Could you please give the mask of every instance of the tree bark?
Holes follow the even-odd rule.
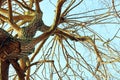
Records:
[[[9,67],[10,63],[11,63],[16,71],[16,72],[20,78],[22,80],[24,80],[24,75],[25,77],[24,72],[25,71],[22,71],[18,63],[17,62],[17,61],[19,58],[18,54],[19,55],[21,51],[20,44],[21,43],[16,40],[18,39],[15,39],[8,33],[4,30],[2,29],[0,29],[0,59],[1,63],[0,61],[1,66],[0,64],[1,73],[0,71],[1,76],[0,77],[1,79],[0,80],[8,80]]]
[[[0,80],[8,80],[9,65],[10,65],[10,64],[8,60],[4,61],[1,61],[0,59],[0,72],[1,70],[0,75]]]

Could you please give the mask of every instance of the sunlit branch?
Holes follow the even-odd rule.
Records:
[[[120,10],[118,8],[120,4],[115,4],[116,0],[107,1],[103,0],[99,0],[100,6],[93,7],[97,4],[92,4],[94,0],[90,3],[83,0],[57,0],[57,2],[53,0],[48,0],[52,7],[48,5],[49,8],[52,9],[54,8],[55,15],[53,16],[54,18],[52,25],[48,26],[47,27],[48,23],[44,23],[43,19],[46,21],[52,19],[50,18],[45,19],[46,3],[43,2],[47,0],[0,0],[0,24],[5,32],[10,32],[13,42],[19,41],[20,45],[20,54],[14,55],[15,54],[7,55],[5,53],[5,59],[0,60],[9,60],[17,61],[14,63],[11,61],[12,65],[18,67],[14,67],[17,72],[9,77],[10,78],[16,77],[13,79],[18,79],[18,76],[26,77],[27,80],[34,79],[34,76],[42,80],[47,79],[54,79],[54,77],[58,79],[69,79],[67,80],[76,79],[86,79],[86,78],[99,80],[104,79],[106,80],[111,78],[115,78],[119,80],[116,74],[120,74],[119,64],[120,60],[119,55],[120,52],[119,47],[119,38],[120,40],[119,33],[120,31],[119,26],[120,22],[118,18],[119,18],[119,14]],[[22,71],[22,67],[19,67],[21,57],[26,57],[30,58],[28,65],[26,65]],[[3,47],[4,38],[0,46],[0,53]],[[35,70],[31,73],[30,69],[33,69],[33,66]],[[6,40],[9,42],[5,44],[9,44],[10,40]],[[40,31],[40,34],[35,32]],[[30,57],[28,53],[31,53]],[[35,48],[36,51],[32,50]],[[3,34],[0,38],[4,36]],[[114,70],[115,74],[112,72]],[[27,75],[22,75],[25,73]],[[112,4],[108,4],[109,2]],[[14,47],[10,47],[10,49],[12,48]],[[40,75],[37,73],[41,73]],[[38,60],[35,62],[33,61]],[[0,56],[1,58],[1,53]],[[6,71],[9,72],[11,71]]]
[[[33,16],[29,15],[19,15],[17,16],[13,16],[13,19],[16,21],[21,21],[19,20],[27,21],[31,21],[33,18]]]
[[[66,0],[62,0],[58,1],[56,12],[56,13],[53,25],[51,27],[49,30],[38,37],[32,40],[31,44],[29,45],[34,44],[35,45],[42,40],[44,40],[50,36],[54,31],[56,29],[59,22],[61,12],[61,8],[63,4],[65,1]]]
[[[4,8],[0,8],[0,14],[5,16],[8,17],[8,10],[2,9]]]
[[[20,29],[20,27],[17,27],[19,26],[14,23],[10,23],[12,22],[7,18],[4,16],[0,14],[0,18],[4,21],[8,23],[9,25],[15,29],[15,31],[19,33]]]
[[[95,53],[97,57],[98,65],[97,66],[97,70],[99,67],[101,62],[103,62],[103,61],[97,48],[97,47],[91,38],[87,36],[82,36],[72,35],[67,32],[62,33],[62,32],[63,31],[59,32],[67,38],[71,39],[72,40],[85,42],[89,42],[94,48]]]
[[[10,16],[8,14],[8,10],[6,9],[0,8],[0,14],[7,17]],[[22,15],[20,13],[13,11],[11,12],[18,15]]]
[[[54,20],[54,22],[49,31],[52,32],[55,30],[59,22],[61,13],[62,6],[66,0],[58,0],[56,10],[56,14]]]
[[[31,68],[29,67],[26,71],[26,80],[29,80],[30,78],[30,74]],[[28,60],[26,64],[26,66],[29,66],[31,63],[29,59]]]

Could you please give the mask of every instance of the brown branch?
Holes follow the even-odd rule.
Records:
[[[25,34],[18,35],[20,36],[18,37],[25,40],[26,39],[32,39],[34,36],[39,27],[43,25],[44,24],[42,20],[42,14],[43,14],[41,10],[40,9],[38,0],[36,0],[35,3],[36,8],[36,12],[34,17],[31,21],[28,26],[24,27],[22,27],[22,32],[20,32]],[[33,50],[33,49],[35,45],[31,44],[29,45],[31,46],[25,46],[30,43],[28,42],[27,44],[23,42],[21,45],[21,48],[22,52],[20,53],[25,53],[26,51],[26,55],[28,52],[28,55],[30,51]],[[26,61],[26,58],[29,58],[26,56],[20,59],[20,66],[24,71],[25,67],[26,67],[30,65],[30,61]],[[28,69],[27,72],[28,73],[26,77],[26,79],[29,79],[29,76],[30,74],[29,75],[30,71],[29,73],[30,69]],[[28,13],[31,13],[29,10]],[[28,65],[26,64],[29,63]]]
[[[0,67],[5,71],[6,71],[5,74],[7,78],[8,74],[7,73],[9,68],[9,64],[11,63],[15,69],[18,75],[21,79],[22,80],[24,80],[24,75],[25,77],[24,72],[25,71],[22,71],[18,63],[17,64],[17,59],[20,59],[16,57],[17,58],[13,57],[16,55],[20,55],[19,54],[21,50],[20,49],[20,44],[17,40],[13,40],[15,39],[8,33],[4,30],[2,29],[0,29],[0,47],[1,45],[0,50],[0,58],[4,59],[3,60],[1,63],[2,65]],[[12,55],[11,59],[7,59],[6,57],[10,56],[8,55]],[[4,68],[1,67],[4,66],[5,66],[6,70]],[[8,79],[3,79],[6,80]]]
[[[29,67],[26,71],[25,69],[26,73],[26,80],[30,80],[30,69],[32,68]],[[27,64],[25,65],[30,66],[30,63],[31,63],[28,57],[29,62],[28,60],[26,63]]]
[[[0,14],[5,16],[8,17],[8,10],[1,8],[0,9]]]
[[[97,57],[97,61],[98,63],[97,62],[95,73],[99,70],[98,69],[103,62],[102,58],[101,57],[100,53],[97,47],[91,38],[87,36],[79,36],[68,33],[70,32],[68,31],[57,29],[54,33],[59,36],[60,35],[64,36],[63,37],[62,39],[69,39],[77,41],[87,42],[91,44],[93,46],[95,53]]]
[[[44,39],[46,40],[43,40],[37,49],[34,53],[30,60],[32,62],[33,61],[35,57],[38,53],[46,41],[48,39]]]
[[[38,37],[34,39],[29,43],[25,44],[27,43],[24,44],[24,42],[22,46],[21,44],[22,47],[22,49],[21,47],[22,51],[31,50],[33,47],[34,49],[34,46],[38,43],[43,40],[43,44],[40,46],[42,47],[47,38],[49,37],[56,28],[58,24],[61,12],[61,8],[63,4],[65,1],[65,0],[64,1],[63,0],[59,1],[58,0],[57,10],[56,11],[56,15],[54,21],[55,21],[52,26],[52,29],[51,27],[49,31],[44,33]],[[32,61],[34,58],[33,56]],[[29,47],[28,48],[28,46],[29,46]],[[35,55],[36,57],[36,54]]]
[[[54,22],[49,31],[49,32],[53,32],[56,28],[59,22],[60,18],[61,10],[62,6],[66,0],[58,0],[56,10],[56,14],[54,20]]]
[[[52,64],[60,80],[62,80],[62,78],[58,72],[57,67],[56,69],[55,65],[53,61]]]
[[[8,13],[9,13],[7,9],[0,8],[0,14],[6,17],[9,17]],[[13,11],[12,12],[12,13],[17,14],[20,16],[21,14],[17,12]],[[13,19],[14,21],[14,16]]]
[[[39,13],[40,11],[39,1],[37,0],[35,0],[36,12]]]
[[[17,20],[21,21],[19,20],[31,21],[33,18],[33,16],[29,15],[19,15],[17,16],[13,16],[14,21],[19,21]]]
[[[41,60],[37,61],[33,63],[26,68],[26,70],[32,66],[38,64],[42,63],[40,64],[45,63],[47,63],[45,62],[51,63],[55,61],[53,60]]]
[[[66,16],[68,12],[68,11],[70,8],[75,2],[75,0],[71,0],[70,4],[67,6],[67,8],[63,11],[62,16]]]
[[[19,28],[17,24],[15,24],[13,20],[12,9],[11,0],[7,0],[8,4],[8,8],[9,20],[10,25],[18,32],[19,35],[21,29]]]
[[[62,16],[65,16],[71,11],[78,6],[84,1],[82,0],[81,0],[76,4],[74,5],[74,3],[78,2],[75,0],[71,0],[70,4],[69,4],[65,10],[63,11]],[[72,6],[73,4],[74,6]]]
[[[14,21],[13,20],[12,9],[11,0],[7,0],[8,6],[8,13],[10,22],[13,23]]]
[[[1,61],[0,59],[0,71],[1,69],[0,76],[0,80],[8,80],[8,74],[10,62],[8,60],[4,61]]]
[[[117,11],[115,7],[115,5],[114,0],[112,0],[113,9],[115,10],[115,14],[120,18],[120,16]]]
[[[16,72],[18,75],[20,80],[26,80],[24,79],[25,75],[24,72],[20,67],[17,61],[13,60],[10,60],[10,61],[12,65],[16,71]]]

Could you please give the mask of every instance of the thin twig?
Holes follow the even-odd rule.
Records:
[[[116,14],[120,19],[120,16],[117,11],[115,5],[114,0],[112,0],[113,10],[114,8]]]

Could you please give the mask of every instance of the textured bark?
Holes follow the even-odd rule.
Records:
[[[19,54],[21,50],[20,49],[20,42],[19,42],[16,40],[9,34],[5,31],[1,29],[0,30],[0,58],[2,59],[11,58],[12,60],[12,57],[13,57]],[[13,56],[10,55],[15,55]]]
[[[0,71],[1,75],[1,80],[7,80],[8,76],[9,64],[12,64],[14,68],[15,69],[17,74],[18,74],[20,80],[24,80],[25,75],[23,69],[20,68],[22,67],[20,67],[18,62],[17,62],[20,58],[25,56],[29,54],[25,54],[28,53],[32,50],[30,49],[33,49],[35,45],[36,44],[31,44],[31,40],[27,40],[17,39],[13,37],[7,32],[4,30],[0,28],[0,56],[1,64],[0,69],[1,67],[1,73]],[[29,44],[31,45],[28,45]],[[7,79],[4,79],[5,78]]]
[[[1,59],[0,60],[0,65],[1,63],[0,68],[1,69],[0,72],[1,70],[0,75],[0,80],[8,80],[8,76],[9,64],[10,64],[8,60],[6,61],[5,59],[4,61]],[[2,47],[3,47],[5,40],[10,36],[5,32],[3,31],[5,30],[0,29],[0,58],[2,58],[4,57],[3,52],[2,54],[3,50]]]
[[[1,75],[1,80],[8,80],[9,65],[11,63],[16,71],[19,77],[21,77],[21,80],[24,80],[24,75],[25,77],[24,72],[25,71],[22,71],[18,63],[17,62],[18,58],[19,60],[19,56],[18,56],[21,51],[20,44],[21,43],[16,40],[18,39],[15,39],[9,34],[5,31],[1,29],[0,30],[0,58],[1,64],[0,69],[1,67],[1,73],[0,71]]]
[[[0,80],[8,80],[8,76],[9,66],[10,64],[8,60],[4,61],[1,61],[1,67],[0,65],[1,70],[0,75]]]

